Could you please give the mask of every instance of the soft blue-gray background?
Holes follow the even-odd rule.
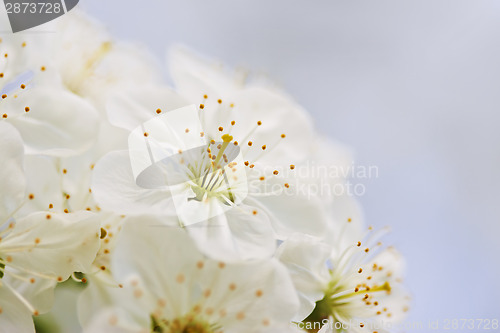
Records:
[[[355,148],[358,163],[379,165],[380,177],[367,183],[367,194],[361,199],[368,222],[376,226],[393,225],[393,232],[389,239],[406,255],[409,264],[407,282],[415,296],[410,321],[451,318],[500,318],[500,223],[500,1],[470,0],[397,0],[293,1],[289,0],[217,1],[199,0],[167,1],[81,0],[80,7],[104,22],[117,37],[144,42],[159,57],[163,57],[167,46],[179,42],[232,65],[243,65],[253,70],[264,72],[281,84],[312,114],[321,130]]]

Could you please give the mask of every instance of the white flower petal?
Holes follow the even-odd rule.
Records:
[[[303,161],[310,155],[316,134],[314,130],[311,116],[288,96],[260,87],[249,87],[235,93],[230,101],[235,106],[228,115],[227,123],[233,120],[237,123],[232,130],[231,134],[237,141],[243,139],[258,121],[263,122],[250,138],[256,148],[266,145],[269,152],[258,159],[260,163],[277,166],[293,164],[298,164]],[[217,128],[223,124],[206,124],[207,128]],[[281,134],[285,134],[286,138],[281,138]],[[259,149],[253,149],[260,153]]]
[[[14,127],[7,123],[0,121],[0,182],[1,186],[0,191],[0,224],[4,223],[9,216],[21,205],[24,199],[26,181],[23,169],[23,143],[21,137]]]
[[[234,207],[223,214],[216,216],[205,222],[196,223],[185,228],[202,252],[214,259],[225,261],[246,260],[260,258],[271,257],[276,247],[274,232],[268,217],[263,211],[259,213],[259,209],[243,204]]]
[[[43,87],[37,87],[26,90],[16,98],[5,99],[7,103],[3,108],[4,112],[9,115],[7,119],[18,129],[24,141],[27,153],[32,154],[41,153],[49,155],[70,155],[82,152],[89,148],[96,139],[98,131],[98,118],[94,107],[81,98],[65,90]],[[24,111],[29,106],[29,112]]]
[[[41,314],[48,312],[52,307],[54,300],[54,289],[57,283],[56,281],[47,279],[38,278],[37,277],[33,283],[28,283],[20,279],[11,277],[8,273],[1,279],[7,284],[24,297],[30,304],[37,311]],[[16,271],[16,274],[28,279],[32,277],[28,273]],[[6,269],[9,269],[8,265]]]
[[[62,211],[63,207],[63,199],[61,186],[60,175],[57,171],[54,159],[48,156],[34,155],[29,155],[25,157],[25,170],[28,183],[26,191],[27,199],[24,205],[20,211],[20,216],[24,216],[36,211],[41,211],[49,209],[51,203],[52,207],[57,210]]]
[[[324,296],[324,289],[328,282],[329,274],[326,263],[330,256],[332,248],[320,242],[318,238],[313,237],[301,234],[295,234],[282,243],[277,251],[276,256],[288,269],[298,293],[301,306],[293,321],[302,321],[314,310],[317,301],[321,300]]]
[[[290,192],[286,191],[275,195],[264,196],[258,197],[258,201],[272,216],[271,220],[275,229],[279,239],[285,239],[295,232],[300,232],[315,236],[322,236],[327,229],[328,213],[324,204],[318,197],[298,192],[292,187]]]
[[[128,302],[122,301],[122,309],[130,306],[124,304],[143,302],[145,298],[152,303],[142,305],[141,316],[134,319],[149,328],[149,315],[157,308],[158,300],[163,302],[161,318],[168,320],[179,318],[189,313],[197,304],[208,310],[213,310],[206,320],[222,325],[225,332],[259,332],[268,325],[287,323],[297,310],[298,302],[292,283],[284,266],[274,259],[228,264],[207,259],[199,252],[184,230],[178,228],[158,227],[160,221],[157,217],[128,217],[120,235],[112,268],[115,277],[124,280],[124,288],[130,297]],[[224,311],[227,315],[220,319],[220,311]],[[138,312],[132,312],[136,317]],[[127,318],[132,318],[130,313]]]
[[[114,91],[123,90],[130,86],[140,89],[145,85],[161,81],[159,73],[161,69],[158,65],[158,61],[142,45],[128,44],[118,42],[114,42],[107,53],[93,69],[89,79],[82,81],[79,93],[83,96],[87,97],[100,109],[104,110],[109,97]]]
[[[87,212],[83,212],[68,214],[59,214],[39,212],[18,220],[14,228],[0,243],[0,253],[9,255],[13,266],[30,272],[39,273],[53,277],[66,279],[73,271],[88,272],[100,245],[100,223],[97,215]]]
[[[0,280],[0,333],[24,332],[23,333],[35,332],[32,317],[32,313],[6,285],[2,285]]]
[[[139,274],[142,284],[157,297],[161,295],[170,295],[175,301],[175,305],[167,301],[167,306],[172,311],[173,315],[179,315],[190,310],[190,305],[187,295],[189,291],[184,288],[178,288],[178,277],[180,273],[187,284],[197,277],[197,269],[195,263],[204,259],[203,255],[199,252],[185,231],[178,227],[170,227],[166,225],[164,219],[151,216],[143,216],[139,217],[127,217],[119,236],[115,250],[115,254],[112,261],[112,271],[115,278],[127,287],[131,280],[127,278]],[[141,313],[146,311],[146,315],[151,313],[156,304],[149,304],[149,308],[145,308]]]
[[[107,103],[107,110],[109,119],[112,125],[131,130],[133,130],[140,125],[158,115],[157,110],[161,110],[161,113],[171,111],[182,107],[191,104],[175,92],[166,87],[154,85],[149,86],[133,87],[121,90],[113,95]]]
[[[150,330],[138,327],[134,327],[134,323],[130,323],[130,321],[126,314],[122,313],[124,312],[119,309],[113,308],[103,308],[99,310],[99,314],[92,318],[92,320],[88,326],[83,327],[83,332],[86,333],[150,333]]]
[[[118,151],[109,153],[99,160],[94,169],[93,179],[91,187],[96,201],[103,209],[110,210],[122,214],[132,214],[145,213],[169,215],[176,214],[168,190],[152,189],[146,189],[137,185],[132,172],[129,155],[127,151]]]
[[[225,73],[220,64],[211,63],[183,47],[178,46],[169,49],[168,59],[169,69],[177,87],[181,93],[192,100],[201,99],[205,93],[214,101],[220,98],[225,98],[233,93],[234,90],[239,88],[243,82],[244,77],[243,73]]]
[[[120,298],[123,290],[119,288],[110,287],[107,281],[102,281],[99,274],[94,277],[88,276],[86,288],[80,294],[77,301],[78,319],[83,328],[92,327],[93,318],[99,316],[103,309],[115,305],[115,301]]]
[[[280,263],[273,259],[235,264],[229,264],[222,268],[215,266],[215,272],[207,271],[202,280],[203,285],[211,288],[213,297],[208,298],[203,306],[215,309],[223,309],[228,313],[219,321],[224,328],[224,331],[237,333],[246,330],[250,332],[258,332],[268,325],[272,325],[289,322],[298,309],[298,300],[291,281],[286,270]]]
[[[338,255],[346,248],[362,240],[360,238],[366,228],[364,224],[364,219],[362,210],[356,198],[345,194],[333,198],[329,205],[330,214],[329,215],[329,230],[325,234],[323,238],[327,243],[332,245]]]
[[[54,22],[53,27],[53,43],[44,54],[48,54],[50,58],[44,60],[46,64],[51,64],[60,75],[64,85],[77,94],[91,100],[98,109],[103,111],[106,100],[111,92],[116,89],[131,84],[140,85],[146,83],[160,82],[160,76],[159,61],[142,45],[130,44],[115,41],[108,31],[106,26],[78,10],[73,10]]]

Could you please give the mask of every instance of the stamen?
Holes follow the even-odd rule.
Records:
[[[248,141],[248,140],[253,133],[255,132],[258,127],[262,125],[262,122],[260,121],[258,121],[256,126],[254,126],[246,136],[241,140],[239,141],[243,142]],[[251,144],[248,145],[251,146]]]
[[[233,137],[227,134],[225,134],[221,137],[223,141],[222,147],[219,150],[218,154],[214,162],[215,165],[218,165],[218,163],[229,143],[232,141]],[[222,126],[218,129],[221,131],[222,130]]]

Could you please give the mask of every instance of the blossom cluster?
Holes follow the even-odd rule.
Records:
[[[346,192],[313,194],[294,189],[328,185],[332,187],[348,184],[348,174],[315,175],[310,166],[347,170],[353,165],[350,150],[318,133],[309,114],[289,96],[266,79],[249,75],[246,71],[228,69],[178,46],[168,53],[168,70],[174,84],[164,83],[161,67],[142,46],[115,41],[100,24],[76,10],[51,23],[52,34],[4,34],[0,43],[0,222],[0,332],[35,332],[33,318],[51,310],[55,288],[71,281],[83,286],[77,300],[78,320],[83,332],[199,332],[372,332],[379,323],[403,321],[410,299],[401,282],[405,264],[395,248],[383,246],[381,238],[388,229],[365,228],[357,200]]]

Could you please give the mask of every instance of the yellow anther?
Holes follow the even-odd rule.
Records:
[[[223,136],[221,137],[224,142],[230,142],[234,139],[233,138],[232,136],[228,134],[223,134],[225,135],[221,135]]]

